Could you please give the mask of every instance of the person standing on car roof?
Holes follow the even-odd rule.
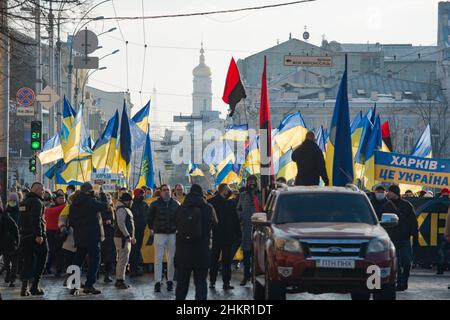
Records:
[[[297,148],[292,153],[291,159],[296,163],[298,171],[295,181],[295,185],[311,186],[319,184],[321,176],[325,185],[328,186],[329,182],[325,165],[325,162],[322,150],[320,149],[315,140],[315,134],[310,130],[306,135],[305,141]]]
[[[411,243],[411,236],[415,247],[418,243],[418,223],[413,205],[409,202],[401,198],[400,193],[400,188],[396,185],[391,185],[387,195],[389,201],[383,206],[382,211],[384,213],[393,213],[397,214],[399,221],[397,226],[386,229],[396,249],[398,266],[397,287],[397,291],[404,291],[408,289],[408,281],[413,258],[413,253]]]

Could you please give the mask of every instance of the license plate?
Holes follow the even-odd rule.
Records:
[[[321,268],[326,268],[345,269],[355,269],[355,262],[354,260],[334,259],[321,259],[316,261],[316,267]]]

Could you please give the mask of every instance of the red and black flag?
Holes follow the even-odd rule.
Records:
[[[237,104],[241,99],[246,98],[246,95],[244,87],[241,81],[239,71],[235,62],[234,58],[232,58],[230,64],[227,75],[226,80],[223,97],[222,98],[223,101],[230,106],[230,111],[229,116],[232,117],[234,113]]]
[[[382,132],[382,139],[383,141],[392,153],[392,144],[389,122],[387,121],[383,123],[381,128]]]
[[[274,173],[272,159],[271,119],[270,114],[269,96],[268,91],[267,82],[266,61],[266,57],[264,57],[264,67],[262,77],[260,101],[260,151],[261,173],[261,188],[263,189],[267,188],[274,183]]]

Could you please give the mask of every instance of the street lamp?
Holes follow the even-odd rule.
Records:
[[[115,54],[119,52],[121,50],[118,49],[114,50],[114,51],[99,58],[99,61],[107,57]]]
[[[118,28],[114,27],[97,35],[98,37],[104,34],[112,32],[116,30]]]

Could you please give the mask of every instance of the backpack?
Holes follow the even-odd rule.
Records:
[[[197,206],[181,206],[178,214],[177,221],[177,237],[181,240],[187,242],[194,242],[200,239],[203,235],[203,213],[201,208]]]

